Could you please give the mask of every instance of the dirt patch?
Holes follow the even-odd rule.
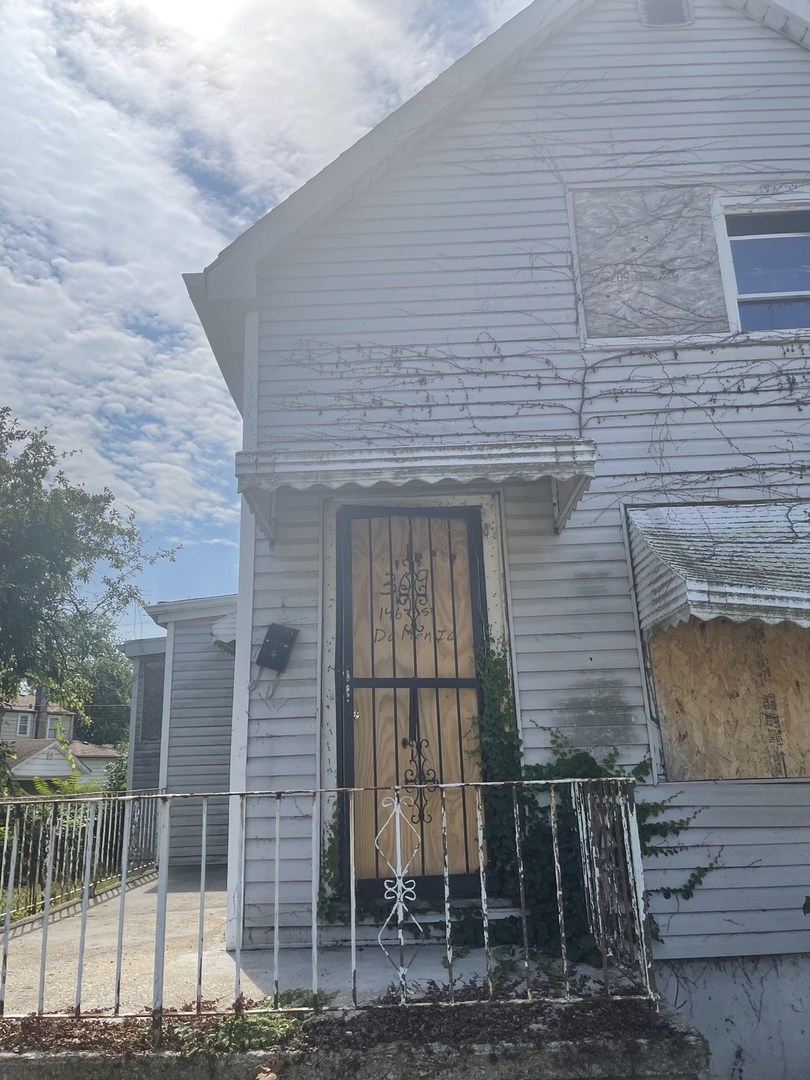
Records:
[[[412,1045],[439,1044],[452,1047],[497,1043],[519,1043],[543,1045],[551,1041],[663,1037],[680,1034],[666,1015],[659,1014],[651,1002],[616,999],[583,1001],[566,1004],[543,1002],[466,1002],[454,1006],[430,1002],[403,1008],[395,1005],[301,1017],[293,1022],[288,1015],[276,1015],[279,1025],[274,1027],[272,1015],[249,1013],[243,1017],[210,1015],[166,1017],[159,1044],[161,1050],[185,1052],[217,1052],[248,1049],[287,1050],[308,1053],[341,1047],[357,1050],[404,1041]],[[92,1050],[122,1056],[152,1052],[157,1047],[150,1016],[115,1019],[109,1017],[0,1019],[0,1052]]]
[[[426,1004],[403,1008],[392,1006],[315,1018],[291,1033],[284,1048],[312,1052],[342,1046],[360,1051],[384,1044],[405,1042],[413,1046],[436,1044],[452,1047],[504,1043],[542,1045],[552,1041],[578,1041],[591,1038],[603,1040],[676,1036],[682,1036],[667,1017],[657,1012],[653,1003],[619,999],[562,1004],[545,1002],[473,1002],[450,1006],[443,1004]]]

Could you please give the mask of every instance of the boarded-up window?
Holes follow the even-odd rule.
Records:
[[[720,618],[705,623],[694,618],[668,629],[649,642],[668,777],[673,780],[797,777],[810,776],[810,630],[788,623],[769,625],[756,621],[736,623]]]
[[[586,327],[589,337],[603,338],[728,332],[729,326],[720,272],[716,238],[711,213],[711,188],[681,186],[676,188],[630,190],[622,189],[581,190],[574,195],[574,211]]]
[[[159,740],[161,736],[163,705],[163,693],[165,658],[162,654],[143,658],[143,683],[140,734],[141,741]]]

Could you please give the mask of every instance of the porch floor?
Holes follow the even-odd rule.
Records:
[[[194,1003],[196,994],[199,903],[199,871],[193,869],[170,872],[165,953],[165,1007],[179,1010]],[[154,932],[158,883],[153,877],[127,890],[121,992],[121,1012],[130,1013],[151,1009],[154,962]],[[88,912],[81,999],[83,1013],[113,1008],[120,895],[116,893],[94,901]],[[224,1009],[233,1002],[235,990],[235,959],[224,948],[226,913],[225,868],[208,870],[203,955],[202,997]],[[73,907],[55,915],[49,925],[44,1010],[49,1013],[71,1013],[75,1002],[81,915]],[[9,948],[5,1011],[8,1016],[36,1011],[43,932],[41,922],[13,928]],[[377,944],[358,948],[358,999],[362,1002],[378,998],[396,979],[395,969]],[[318,957],[319,989],[335,994],[334,1004],[350,1004],[351,968],[349,947],[321,947]],[[246,998],[260,1000],[273,994],[273,950],[249,950],[241,953],[241,989]],[[280,990],[312,988],[312,962],[309,948],[280,948]],[[432,979],[446,984],[447,978],[442,945],[422,945],[410,969],[409,980],[422,984]],[[483,957],[474,949],[455,964],[454,975],[464,981],[483,970]],[[410,945],[409,957],[417,947]]]

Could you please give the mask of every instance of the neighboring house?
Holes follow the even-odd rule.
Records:
[[[598,754],[617,746],[623,765],[652,761],[652,796],[693,817],[679,854],[647,864],[648,886],[671,889],[693,870],[719,862],[689,900],[654,893],[659,984],[726,1048],[738,1041],[740,1075],[772,1075],[768,1061],[802,1061],[800,1013],[810,1008],[810,921],[801,911],[809,889],[810,503],[807,418],[810,345],[810,31],[805,6],[750,0],[537,0],[230,245],[204,272],[186,277],[189,291],[245,426],[236,468],[243,506],[229,782],[232,791],[401,783],[400,723],[428,724],[440,780],[476,776],[475,756],[465,739],[478,704],[472,646],[489,635],[507,643],[527,763],[548,760],[556,733]],[[231,842],[228,946],[263,947],[272,937],[275,844],[258,802],[248,803],[244,865]],[[306,802],[283,821],[279,896],[291,928],[308,918],[321,863],[309,853]],[[176,726],[173,702],[165,707],[160,786],[189,786],[191,731],[209,715],[196,705]],[[300,631],[285,673],[255,663],[269,625]],[[202,688],[200,671],[184,650],[177,707]],[[181,605],[167,605],[159,619],[175,634],[172,695],[180,669]],[[217,614],[196,609],[198,644]]]
[[[38,707],[36,694],[24,694],[19,696],[4,709],[0,723],[0,738],[4,741],[19,739],[53,740],[58,738],[68,743],[73,737],[75,721],[75,715],[72,711],[48,702],[46,710]]]
[[[8,743],[14,756],[11,773],[25,791],[33,792],[33,782],[35,778],[46,780],[63,779],[78,776],[83,783],[103,783],[106,767],[121,754],[114,748],[74,739],[75,713],[58,705],[48,703],[46,710],[38,707],[36,695],[21,695],[4,710],[0,724],[0,739]]]
[[[134,790],[155,789],[171,792],[221,792],[229,789],[234,667],[234,619],[237,597],[231,595],[156,604],[145,609],[158,625],[167,629],[166,637],[131,641],[121,647],[134,662],[134,670],[127,787]],[[174,864],[200,861],[200,822],[196,808],[181,804],[175,808],[171,831],[171,859]],[[207,844],[208,862],[225,864],[227,857],[227,800],[213,798],[208,805]]]

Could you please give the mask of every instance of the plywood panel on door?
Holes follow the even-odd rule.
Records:
[[[406,844],[400,836],[400,855],[409,844],[414,858],[409,872],[428,879],[443,874],[440,796],[436,785],[478,781],[481,774],[474,720],[478,709],[475,651],[486,633],[479,512],[470,508],[342,510],[343,575],[341,598],[344,720],[347,754],[344,763],[345,782],[377,791],[357,797],[355,856],[358,880],[366,881],[390,875],[388,864],[396,864],[394,829],[385,824],[391,812],[389,800],[395,787],[407,801]],[[457,878],[478,873],[474,793],[468,790],[447,792],[447,841],[450,872]]]

